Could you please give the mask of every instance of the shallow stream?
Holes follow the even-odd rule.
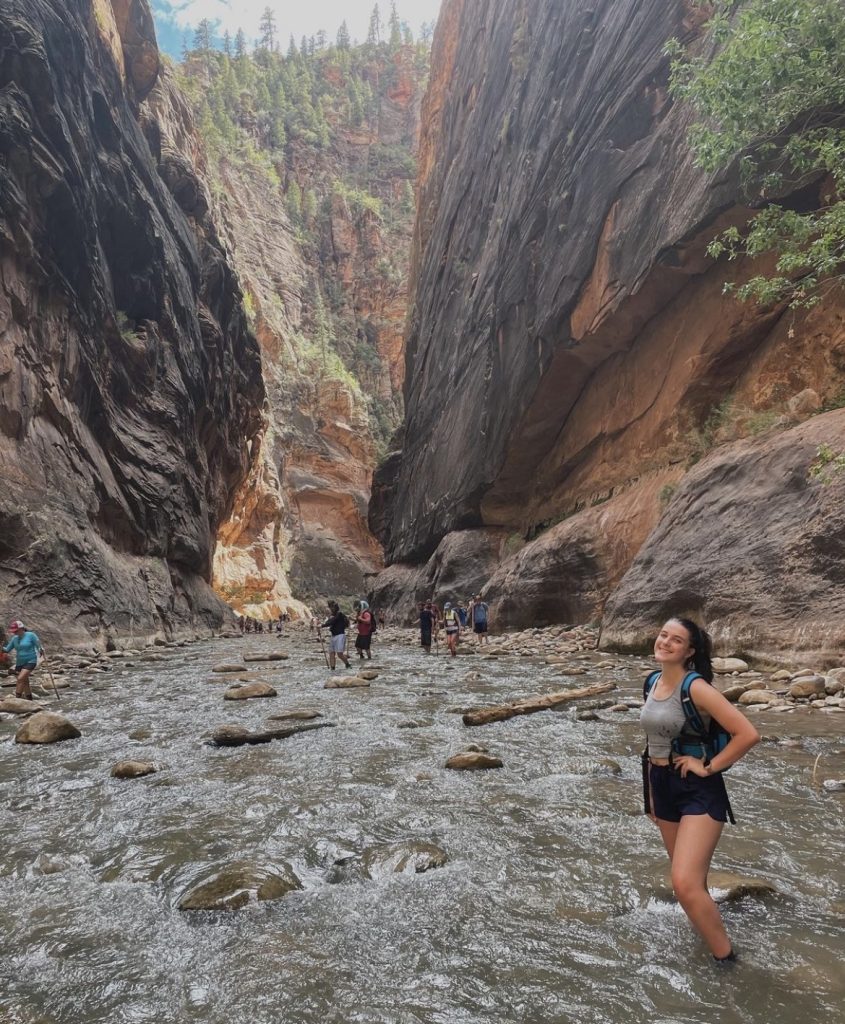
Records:
[[[845,896],[842,892],[845,794],[825,793],[811,782],[817,755],[817,777],[845,777],[844,715],[755,713],[766,740],[727,779],[739,825],[725,830],[713,867],[770,881],[778,893],[724,904],[725,921],[743,960],[733,970],[717,970],[664,886],[665,859],[656,829],[641,813],[638,712],[598,711],[599,721],[578,721],[574,707],[468,730],[454,710],[560,689],[568,682],[538,658],[425,658],[417,649],[376,639],[380,676],[369,689],[323,690],[327,674],[319,649],[305,632],[282,640],[258,636],[166,650],[163,660],[114,668],[62,694],[61,710],[82,729],[82,739],[42,747],[14,745],[15,720],[0,721],[0,1021],[4,1024],[163,1024],[170,1021],[248,1024],[705,1024],[845,1021]],[[243,859],[292,866],[304,889],[230,913],[180,912],[177,899],[209,867]],[[334,863],[380,843],[434,842],[449,854],[445,867],[370,880],[338,870]],[[204,743],[213,727],[230,722],[259,728],[268,715],[291,708],[317,710],[336,726],[258,746],[219,750]],[[210,682],[212,664],[280,646],[291,654],[288,662],[251,666],[280,691],[277,698],[224,703],[225,677]],[[639,696],[645,661],[611,656],[614,669],[593,669],[606,655],[575,656],[589,671],[569,684],[614,680],[623,699]],[[461,773],[443,769],[447,758],[475,742],[505,761],[501,770]],[[111,765],[128,757],[156,761],[159,773],[130,782],[110,778]]]

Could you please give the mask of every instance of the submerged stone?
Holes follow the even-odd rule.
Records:
[[[119,779],[131,779],[143,777],[157,772],[156,766],[151,762],[131,760],[117,762],[111,769],[111,777]]]
[[[302,889],[302,884],[289,865],[282,863],[271,867],[246,861],[240,861],[215,869],[202,880],[191,886],[178,901],[178,909],[185,911],[232,911],[240,909],[251,902],[261,902],[281,899],[290,892]]]

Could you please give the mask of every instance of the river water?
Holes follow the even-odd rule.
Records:
[[[664,887],[665,859],[655,827],[641,814],[638,712],[598,711],[600,721],[578,721],[572,708],[467,730],[454,707],[479,706],[562,688],[562,678],[539,659],[424,658],[417,649],[375,638],[381,674],[368,690],[323,690],[328,671],[308,634],[295,633],[281,643],[291,660],[259,670],[280,692],[276,699],[223,703],[223,681],[209,682],[212,664],[281,645],[268,637],[206,642],[166,651],[163,661],[114,668],[64,694],[61,708],[84,732],[79,740],[42,747],[15,746],[13,721],[0,722],[0,1021],[4,1024],[136,1024],[176,1022],[271,1024],[577,1024],[771,1024],[775,1021],[845,1022],[844,797],[812,786],[812,771],[819,753],[818,777],[843,776],[843,715],[759,713],[754,718],[767,740],[730,772],[729,785],[739,825],[725,830],[713,867],[771,881],[778,893],[725,904],[726,923],[743,960],[733,969],[717,969]],[[209,867],[243,859],[292,866],[304,887],[276,902],[254,902],[235,913],[186,913],[175,906],[181,894]],[[411,840],[435,843],[449,854],[445,867],[369,880],[337,870],[335,862],[377,844]],[[268,715],[290,708],[317,710],[336,726],[259,746],[220,750],[203,743],[212,727],[229,722],[259,727]],[[646,662],[614,656],[615,669],[593,669],[603,655],[583,655],[588,672],[576,682],[615,680],[622,698],[637,698]],[[503,770],[448,772],[443,763],[471,742],[503,759]],[[133,782],[111,779],[110,766],[126,757],[156,761],[159,773]]]

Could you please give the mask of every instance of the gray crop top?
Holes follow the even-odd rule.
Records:
[[[684,730],[686,721],[681,701],[681,684],[679,683],[670,696],[658,700],[655,695],[660,679],[652,688],[640,714],[640,721],[646,732],[649,756],[661,759],[670,757],[672,740],[679,736]],[[709,723],[709,716],[700,711],[703,724],[706,728]]]

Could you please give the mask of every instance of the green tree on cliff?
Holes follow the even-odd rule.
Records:
[[[751,198],[763,206],[744,230],[732,227],[714,240],[709,249],[712,256],[777,256],[774,273],[758,275],[734,290],[739,297],[767,304],[787,300],[794,306],[810,306],[845,278],[845,38],[845,4],[840,0],[750,0],[743,4],[719,0],[709,25],[717,52],[689,58],[677,41],[671,45],[673,95],[691,103],[701,117],[689,134],[699,165],[712,173],[739,159],[743,182]],[[780,204],[779,199],[813,184],[819,199],[810,210]]]
[[[272,53],[276,47],[276,22],[275,15],[272,8],[268,6],[263,10],[259,23],[259,31],[258,48]]]

